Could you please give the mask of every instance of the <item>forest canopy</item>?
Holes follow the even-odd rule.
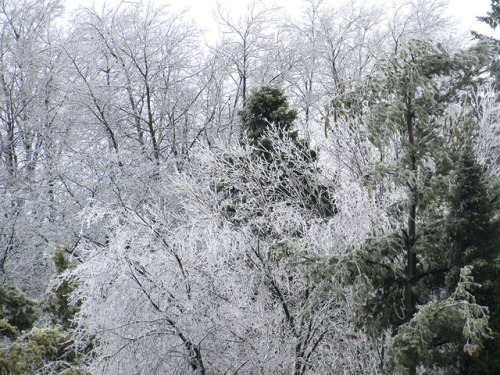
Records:
[[[399,0],[390,5],[304,0],[302,14],[294,18],[257,0],[238,18],[219,5],[214,14],[220,36],[210,44],[188,14],[157,2],[127,1],[115,6],[79,7],[68,23],[60,23],[65,3],[61,0],[1,0],[0,5],[0,374],[409,374],[500,374],[500,124],[498,82],[499,40],[477,34],[459,34],[446,14],[446,0]],[[500,18],[500,1],[491,0],[491,11],[480,19],[495,30]]]

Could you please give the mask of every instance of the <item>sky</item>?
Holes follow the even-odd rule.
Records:
[[[231,10],[235,15],[239,11],[243,11],[251,0],[154,0],[158,3],[167,3],[176,8],[189,8],[192,16],[196,19],[198,25],[203,28],[208,29],[213,28],[213,19],[212,15],[218,2],[226,9]],[[449,11],[451,15],[457,19],[463,31],[474,30],[487,34],[493,33],[488,26],[476,20],[476,16],[484,16],[490,9],[490,0],[449,0]],[[298,14],[301,8],[303,1],[299,0],[270,0],[265,3],[272,3],[284,8],[288,14]],[[67,12],[81,5],[88,6],[95,3],[99,7],[105,0],[65,0]],[[379,3],[383,1],[389,2],[393,0],[363,0],[367,3]],[[106,0],[112,4],[117,4],[122,0]],[[333,4],[339,0],[329,0]]]

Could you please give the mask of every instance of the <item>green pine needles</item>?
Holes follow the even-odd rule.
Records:
[[[442,47],[426,41],[412,41],[397,55],[381,63],[368,81],[354,88],[345,88],[332,103],[330,110],[330,123],[361,127],[378,152],[378,161],[366,167],[370,176],[362,182],[371,190],[400,192],[399,202],[387,208],[393,232],[369,239],[348,258],[333,266],[339,268],[353,263],[371,287],[358,311],[357,323],[376,339],[388,334],[392,337],[385,370],[391,373],[414,375],[424,370],[428,373],[454,373],[468,366],[460,354],[465,350],[466,359],[478,355],[485,339],[489,337],[488,318],[489,301],[475,292],[485,280],[475,273],[498,256],[485,249],[491,234],[498,244],[498,236],[492,228],[491,216],[481,176],[465,177],[471,162],[465,153],[459,166],[457,152],[465,142],[474,119],[471,111],[453,112],[453,106],[464,101],[470,91],[474,88],[487,64],[490,50],[486,45],[478,45],[469,50],[451,54]],[[454,184],[455,195],[447,203],[449,187]],[[453,181],[453,169],[458,169],[457,180]],[[492,253],[486,257],[484,251]]]

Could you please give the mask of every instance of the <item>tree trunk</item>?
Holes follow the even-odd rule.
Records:
[[[409,184],[410,194],[410,204],[408,216],[407,237],[405,240],[407,262],[406,273],[406,279],[404,289],[404,297],[405,319],[406,322],[410,321],[415,312],[417,300],[413,290],[417,277],[417,256],[414,250],[416,239],[416,217],[417,209],[416,194],[417,186]],[[407,101],[406,110],[406,119],[410,152],[411,163],[410,168],[412,174],[417,174],[417,168],[415,151],[414,116],[410,103]],[[409,369],[409,375],[416,375],[416,366],[412,365]]]

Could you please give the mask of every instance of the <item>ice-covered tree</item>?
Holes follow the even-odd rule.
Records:
[[[437,245],[440,232],[437,228],[445,209],[444,199],[450,173],[463,132],[462,123],[469,121],[466,115],[457,113],[454,107],[483,70],[488,57],[478,52],[484,50],[478,47],[451,55],[439,45],[421,41],[411,41],[399,54],[380,64],[375,74],[363,85],[353,90],[348,89],[332,103],[333,121],[337,116],[350,119],[350,125],[363,127],[366,136],[379,150],[379,160],[367,169],[363,179],[366,185],[385,190],[400,190],[400,201],[389,207],[390,232],[368,239],[360,249],[352,252],[351,259],[360,269],[359,273],[374,290],[366,296],[364,307],[359,310],[358,321],[376,338],[388,331],[398,339],[404,331],[406,339],[414,317],[420,320],[422,307],[440,296],[436,276],[448,270],[443,263],[443,250]],[[415,374],[419,365],[429,365],[414,346],[397,348],[402,352],[408,349],[408,356],[399,371]],[[484,318],[482,310],[472,310],[478,319]],[[428,338],[414,338],[427,342]],[[341,267],[342,261],[334,267]]]
[[[454,181],[454,186],[449,199],[450,203],[450,210],[446,219],[446,230],[445,243],[448,248],[445,254],[449,270],[446,276],[448,289],[454,289],[457,282],[459,270],[466,266],[472,266],[471,275],[478,285],[472,292],[476,301],[479,305],[488,307],[489,324],[492,331],[489,338],[484,342],[484,349],[474,356],[470,356],[467,351],[459,356],[459,369],[461,374],[493,374],[499,371],[498,355],[500,354],[500,314],[498,296],[500,296],[500,265],[498,261],[500,254],[500,224],[495,216],[497,213],[491,201],[497,198],[490,194],[483,169],[477,162],[471,146],[468,146],[463,150]]]
[[[63,218],[58,213],[62,205],[58,194],[57,163],[69,126],[61,120],[65,108],[63,89],[64,60],[58,39],[55,21],[62,13],[62,3],[58,1],[27,1],[2,1],[0,5],[0,57],[1,61],[0,72],[0,179],[0,249],[0,279],[6,283],[13,283],[32,297],[42,292],[51,271],[50,262],[43,256],[49,247],[47,243],[69,237],[64,232]]]
[[[302,171],[308,182],[329,188],[328,182],[299,151],[297,144],[286,135],[269,128],[265,133],[277,155],[288,154],[287,164],[278,158],[269,160],[255,156],[255,146],[243,141],[230,147],[206,149],[193,160],[190,171],[171,177],[159,197],[144,211],[131,206],[96,205],[87,215],[89,222],[101,222],[109,236],[106,246],[87,243],[81,248],[86,260],[71,271],[77,286],[71,298],[81,304],[75,320],[77,324],[74,339],[78,346],[86,347],[91,340],[96,340],[89,369],[96,373],[153,371],[159,373],[176,369],[180,373],[270,373],[315,374],[362,371],[373,366],[374,355],[364,337],[353,332],[347,312],[353,310],[352,299],[342,300],[336,293],[321,286],[325,281],[309,271],[316,267],[315,258],[343,250],[342,235],[332,225],[338,225],[348,234],[347,215],[334,224],[304,205],[301,189],[290,188],[286,197],[277,188],[277,182],[285,175],[293,183],[297,169]],[[238,191],[239,200],[225,193],[226,186]],[[231,215],[227,215],[227,204],[233,208]]]

